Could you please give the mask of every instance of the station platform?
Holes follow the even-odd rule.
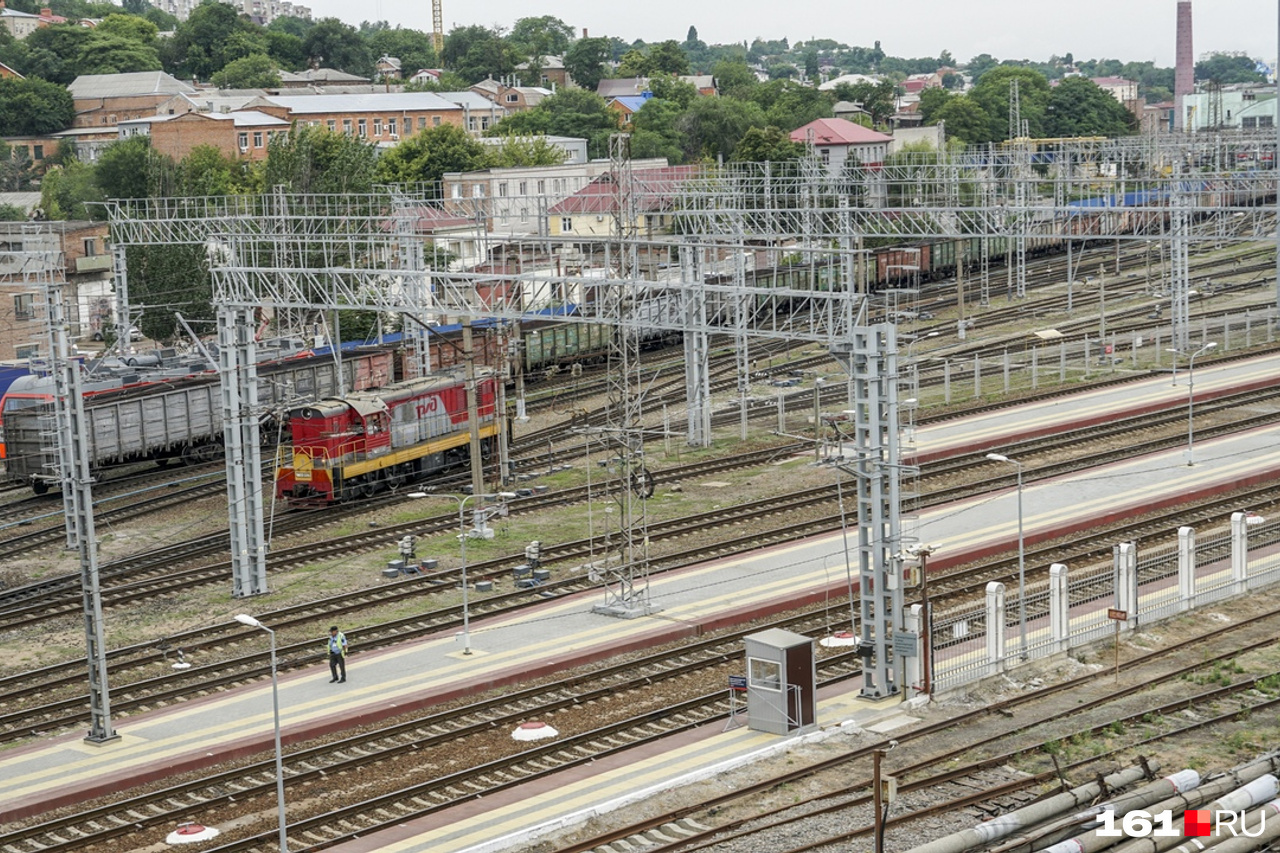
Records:
[[[1068,394],[1007,409],[996,410],[920,426],[915,431],[915,449],[904,448],[907,463],[922,464],[938,459],[991,450],[1016,441],[1054,434],[1123,418],[1187,405],[1189,396],[1187,371],[1181,370],[1121,384]],[[1212,400],[1234,393],[1280,384],[1280,353],[1218,364],[1198,364],[1194,374],[1194,399],[1199,402]]]
[[[597,592],[553,600],[510,617],[473,621],[469,657],[452,634],[349,657],[349,682],[331,685],[318,642],[316,667],[282,675],[280,682],[281,720],[286,744],[395,716],[467,694],[525,680],[847,593],[845,535],[836,532],[707,563],[651,579],[651,599],[663,610],[650,616],[622,621],[590,612],[602,599]],[[102,746],[88,745],[76,734],[30,742],[0,754],[0,823],[236,757],[272,749],[271,683],[264,682],[114,722],[122,738]],[[1131,515],[1280,476],[1280,427],[1268,427],[1196,444],[1197,465],[1186,466],[1181,448],[1025,486],[1023,494],[1024,538],[1030,543],[1086,530],[1107,518]],[[929,563],[935,569],[1014,549],[1017,531],[1016,493],[1013,489],[925,511],[915,536],[942,547]],[[755,748],[761,735],[749,733],[727,751]],[[488,817],[494,833],[508,833],[511,825]]]

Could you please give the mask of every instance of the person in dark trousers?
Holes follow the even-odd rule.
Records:
[[[330,683],[345,682],[346,678],[345,656],[348,648],[348,643],[344,634],[340,632],[337,626],[331,626],[327,647],[330,668],[332,676]]]

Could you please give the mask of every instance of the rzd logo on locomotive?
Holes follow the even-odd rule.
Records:
[[[439,411],[441,407],[439,397],[437,396],[431,396],[418,402],[415,412],[418,418],[435,414]]]

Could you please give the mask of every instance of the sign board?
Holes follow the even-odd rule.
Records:
[[[732,690],[746,690],[748,685],[746,676],[736,675],[729,675],[729,688]]]
[[[1107,614],[1109,619],[1117,621],[1126,621],[1128,617],[1127,611],[1119,609],[1109,608]]]
[[[893,651],[895,656],[904,657],[916,657],[918,654],[918,646],[919,634],[915,632],[903,631],[896,631],[893,635]]]

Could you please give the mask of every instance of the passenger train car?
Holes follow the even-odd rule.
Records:
[[[361,497],[465,463],[469,458],[470,431],[464,377],[458,370],[403,381],[380,389],[321,400],[289,410],[290,441],[279,448],[276,471],[276,495],[293,505],[325,505]],[[491,452],[500,427],[497,415],[497,373],[482,369],[477,375],[477,407],[483,456]]]

